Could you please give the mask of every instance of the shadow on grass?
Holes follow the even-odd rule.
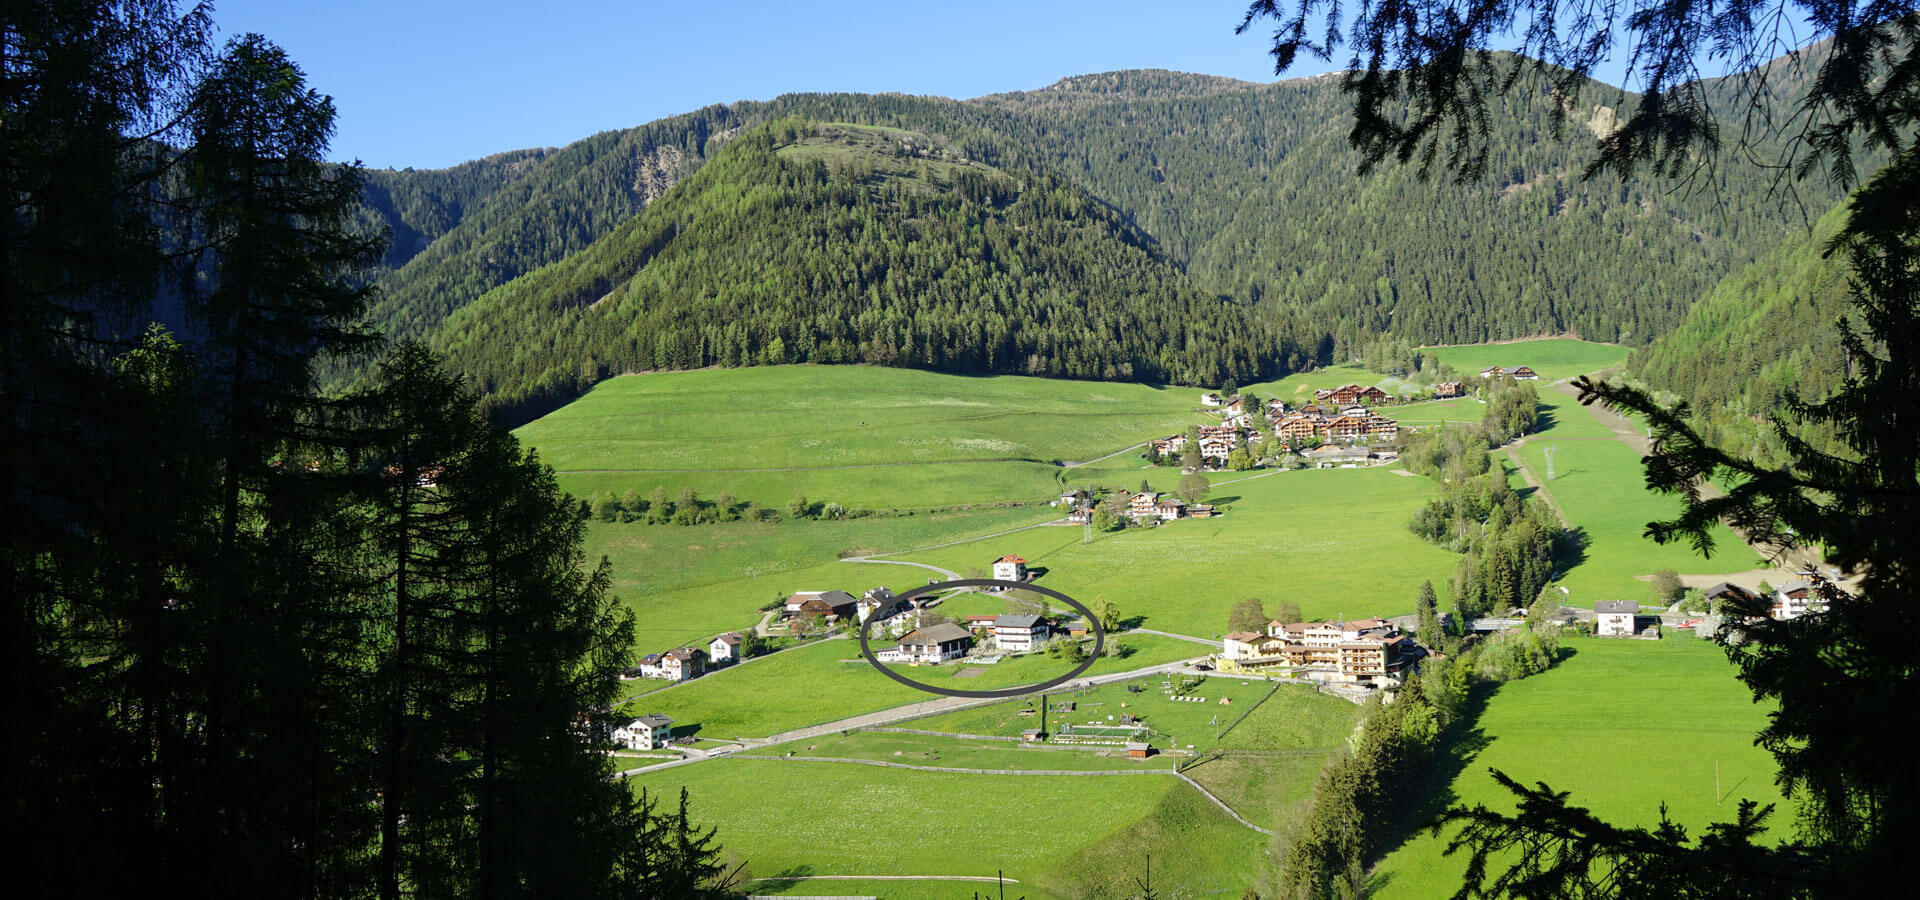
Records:
[[[1567,573],[1583,563],[1587,558],[1587,549],[1592,543],[1591,537],[1583,526],[1574,526],[1564,532],[1562,539],[1556,542],[1554,549],[1554,564],[1559,573],[1559,579],[1564,579]]]
[[[702,724],[693,724],[673,727],[670,731],[671,738],[694,737],[702,730]]]
[[[1223,505],[1228,505],[1239,501],[1243,499],[1241,496],[1231,495],[1204,498],[1205,503],[1216,506]]]
[[[1542,406],[1538,408],[1536,422],[1530,434],[1538,435],[1550,431],[1557,423],[1557,418],[1553,409]]]
[[[802,881],[814,873],[814,868],[807,864],[800,864],[783,870],[775,875],[754,881],[755,890],[768,893],[782,893],[799,886]]]

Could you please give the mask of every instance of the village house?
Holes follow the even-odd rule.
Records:
[[[1236,417],[1245,415],[1247,411],[1244,399],[1237,397],[1222,408],[1222,414],[1227,417]]]
[[[1316,402],[1321,401],[1325,401],[1331,398],[1335,393],[1335,389],[1318,389],[1314,391],[1314,399]]]
[[[1506,374],[1516,380],[1538,380],[1539,377],[1535,371],[1529,367],[1525,366],[1519,366],[1508,370]]]
[[[642,677],[666,679],[672,681],[683,681],[696,677],[702,673],[706,652],[692,647],[681,647],[661,653],[651,654],[642,658],[639,667]]]
[[[1478,373],[1481,378],[1498,378],[1502,377],[1506,374],[1506,370],[1502,367],[1498,366],[1490,366]]]
[[[1001,617],[997,615],[988,614],[984,615],[968,615],[964,621],[965,627],[976,634],[984,636],[992,633],[995,622]]]
[[[1158,516],[1157,504],[1160,495],[1155,492],[1148,491],[1133,494],[1129,499],[1128,514],[1135,519]]]
[[[1267,413],[1269,419],[1276,419],[1287,414],[1290,410],[1289,404],[1278,398],[1267,401]]]
[[[1435,385],[1434,389],[1435,397],[1439,399],[1459,398],[1465,395],[1464,385],[1460,382],[1442,382]]]
[[[1300,454],[1317,468],[1351,468],[1365,465],[1370,455],[1366,447],[1346,447],[1324,446]]]
[[[1639,611],[1639,604],[1633,601],[1615,600],[1604,600],[1595,603],[1596,625],[1595,634],[1599,636],[1632,636],[1637,633],[1635,618]]]
[[[1729,582],[1720,582],[1702,591],[1704,599],[1717,610],[1724,607],[1730,612],[1737,614],[1741,611],[1753,611],[1761,608],[1765,599],[1757,592]]]
[[[1155,505],[1155,514],[1163,521],[1172,521],[1179,518],[1184,514],[1185,501],[1169,496],[1160,499]]]
[[[1364,419],[1366,429],[1369,436],[1380,437],[1396,437],[1400,428],[1395,420],[1376,415],[1370,415]]]
[[[1368,387],[1361,390],[1359,397],[1362,402],[1376,405],[1385,402],[1389,399],[1389,395],[1383,390],[1377,387]]]
[[[1025,581],[1028,576],[1026,559],[1012,555],[1006,555],[993,562],[993,579],[1007,581]]]
[[[1203,437],[1199,443],[1201,456],[1205,460],[1216,460],[1222,463],[1228,459],[1237,444],[1235,439],[1223,437]]]
[[[902,637],[897,647],[876,654],[876,658],[884,662],[935,663],[960,657],[965,654],[974,637],[967,629],[950,623],[940,623],[913,630]]]
[[[1339,414],[1343,416],[1353,416],[1363,418],[1369,417],[1372,413],[1368,407],[1358,404],[1344,407],[1339,410]]]
[[[1203,440],[1210,437],[1215,438],[1223,438],[1231,440],[1237,438],[1239,429],[1232,425],[1227,424],[1198,426],[1197,432]]]
[[[1153,450],[1160,456],[1169,456],[1176,455],[1183,451],[1186,444],[1186,436],[1182,434],[1176,434],[1162,439],[1156,439],[1149,442]]]
[[[1049,632],[1048,626],[1044,620],[1035,615],[1003,615],[994,620],[992,630],[996,648],[1012,651],[1028,651],[1047,639]]]
[[[1190,518],[1209,518],[1215,515],[1216,511],[1213,506],[1205,504],[1194,504],[1186,507],[1186,516]]]
[[[1798,579],[1781,586],[1773,593],[1770,614],[1772,618],[1779,620],[1790,620],[1812,612],[1825,611],[1825,604],[1818,596],[1811,581],[1804,579]]]
[[[1315,415],[1301,414],[1294,414],[1275,424],[1275,433],[1284,440],[1301,441],[1317,438],[1321,435],[1325,420]]]
[[[631,750],[656,750],[666,748],[670,742],[672,719],[664,715],[655,713],[629,719],[612,729],[611,736],[613,743]]]
[[[802,592],[791,595],[783,606],[788,618],[815,618],[853,620],[857,615],[858,602],[852,595],[840,590],[831,590],[823,592]]]
[[[1343,406],[1358,403],[1363,389],[1359,385],[1349,384],[1333,390],[1324,398],[1315,399],[1325,399],[1338,406]]]
[[[1067,517],[1067,521],[1072,524],[1091,524],[1095,508],[1091,506],[1077,506],[1070,511]]]
[[[709,642],[708,657],[709,663],[716,667],[741,661],[742,636],[737,633],[727,633],[714,638]]]
[[[876,615],[890,611],[893,605],[894,593],[887,587],[881,586],[867,590],[856,603],[856,614],[858,622],[865,623]]]
[[[1327,422],[1324,429],[1326,437],[1336,440],[1350,441],[1367,434],[1367,422],[1358,416],[1342,415]]]
[[[1221,406],[1222,400],[1220,393],[1206,392],[1201,395],[1201,402],[1203,406],[1214,407]]]
[[[1315,416],[1324,416],[1327,410],[1316,403],[1310,403],[1301,407],[1297,412],[1304,415]]]

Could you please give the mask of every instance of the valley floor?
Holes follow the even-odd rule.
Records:
[[[893,511],[881,516],[696,524],[595,523],[590,551],[613,559],[618,589],[640,616],[641,650],[654,652],[763,622],[762,607],[797,590],[911,589],[932,580],[987,576],[993,559],[1016,554],[1049,586],[1092,606],[1111,601],[1125,622],[1124,657],[1099,659],[1084,677],[1045,696],[986,701],[931,696],[881,677],[845,638],[811,642],[682,684],[632,683],[623,712],[667,714],[694,743],[683,760],[635,757],[625,766],[634,788],[665,795],[688,789],[694,813],[749,870],[753,894],[948,897],[999,891],[1035,899],[1127,895],[1150,863],[1161,896],[1227,895],[1270,884],[1272,836],[1298,820],[1321,768],[1352,735],[1361,707],[1303,686],[1199,672],[1186,665],[1217,647],[1229,607],[1247,597],[1296,602],[1308,620],[1408,614],[1422,580],[1445,596],[1457,556],[1412,536],[1405,523],[1436,487],[1395,467],[1214,474],[1208,499],[1223,515],[1107,534],[1066,526],[1045,502],[1067,486],[1174,487],[1179,470],[1143,466],[1132,446],[1209,418],[1184,391],[1013,378],[976,379],[854,367],[790,367],[620,378],[524,432],[576,492],[694,488],[782,509],[785,492]],[[1690,829],[1722,816],[1739,797],[1767,798],[1771,769],[1750,741],[1760,716],[1709,643],[1673,636],[1661,642],[1583,640],[1556,670],[1502,689],[1487,701],[1472,748],[1425,810],[1460,801],[1498,802],[1486,766],[1592,795],[1596,810],[1635,820],[1664,800]],[[1678,503],[1639,491],[1639,433],[1547,388],[1543,429],[1498,454],[1516,485],[1552,505],[1583,538],[1556,585],[1571,606],[1650,596],[1644,577],[1664,567],[1715,580],[1753,567],[1756,559],[1730,533],[1712,561],[1640,538],[1645,522],[1673,514]],[[1619,362],[1623,351],[1563,341],[1438,350],[1449,364],[1533,362],[1552,378]],[[1458,881],[1457,861],[1439,857],[1439,839],[1411,836],[1380,865],[1373,884],[1386,896],[1429,896]],[[1028,746],[1018,736],[1046,716],[1099,732],[1123,711],[1148,723],[1155,756],[1134,760],[1110,745]],[[1039,656],[1005,661],[966,678],[953,666],[912,669],[913,678],[983,690],[1039,681],[1063,664]],[[1411,425],[1478,420],[1483,406],[1470,398],[1401,407]],[[1262,396],[1290,397],[1364,377],[1352,368],[1251,387]],[[709,415],[713,396],[758,397],[759,420]],[[955,595],[943,613],[1003,613],[1003,597]],[[738,452],[687,454],[718,441]],[[1718,761],[1719,788],[1704,780]]]

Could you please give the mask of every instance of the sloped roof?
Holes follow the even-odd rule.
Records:
[[[1031,629],[1040,623],[1040,617],[1033,615],[1001,615],[994,620],[994,627],[999,628],[1003,627],[1012,628],[1022,628]]]
[[[900,645],[932,645],[954,641],[971,639],[972,635],[966,629],[951,623],[940,623],[912,631],[901,639]]]
[[[1616,614],[1622,613],[1637,614],[1640,609],[1638,602],[1619,600],[1604,600],[1596,602],[1595,607],[1596,613],[1603,614],[1611,613]]]

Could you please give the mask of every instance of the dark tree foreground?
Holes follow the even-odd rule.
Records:
[[[1827,558],[1862,578],[1850,597],[1821,581],[1831,611],[1784,622],[1734,616],[1721,638],[1757,700],[1777,706],[1757,739],[1780,763],[1779,784],[1801,810],[1794,839],[1779,846],[1764,843],[1768,808],[1743,805],[1735,819],[1694,835],[1669,822],[1651,830],[1610,826],[1543,783],[1533,788],[1494,773],[1521,800],[1515,813],[1455,808],[1436,827],[1458,826],[1448,850],[1470,853],[1469,877],[1458,896],[1609,897],[1858,896],[1901,878],[1905,853],[1920,834],[1920,774],[1910,765],[1920,684],[1906,639],[1920,623],[1913,584],[1920,570],[1919,418],[1912,413],[1920,379],[1920,160],[1913,142],[1920,106],[1920,18],[1911,2],[1699,3],[1647,0],[1615,5],[1539,0],[1464,2],[1429,0],[1342,8],[1324,0],[1253,3],[1243,29],[1262,19],[1277,22],[1272,53],[1282,71],[1304,51],[1329,60],[1347,46],[1353,59],[1344,83],[1356,101],[1352,141],[1370,165],[1391,159],[1469,179],[1480,174],[1487,160],[1488,98],[1509,90],[1561,90],[1572,110],[1585,76],[1611,53],[1624,53],[1641,95],[1621,127],[1601,138],[1588,175],[1612,172],[1626,178],[1645,165],[1666,177],[1753,162],[1738,153],[1755,134],[1787,134],[1788,158],[1760,160],[1797,179],[1818,173],[1855,188],[1855,159],[1866,149],[1890,160],[1854,191],[1845,226],[1828,248],[1851,266],[1851,312],[1836,324],[1851,372],[1837,389],[1817,399],[1792,396],[1772,427],[1788,450],[1788,464],[1770,468],[1717,449],[1699,436],[1684,405],[1664,409],[1642,391],[1584,380],[1581,399],[1648,416],[1654,452],[1646,461],[1648,486],[1685,502],[1680,518],[1648,524],[1649,537],[1713,552],[1708,526],[1719,519],[1779,547],[1782,562]],[[1745,102],[1714,109],[1698,66],[1703,60],[1729,73]],[[1791,119],[1758,119],[1759,98],[1796,83],[1805,94]],[[1829,424],[1842,439],[1839,452],[1822,452],[1794,436],[1794,424]],[[1781,65],[1761,66],[1779,53],[1798,50]],[[1495,46],[1516,50],[1535,59],[1493,53]]]
[[[1,568],[9,720],[0,760],[6,790],[10,885],[22,896],[101,896],[134,892],[184,896],[702,896],[720,877],[713,832],[618,781],[600,747],[618,670],[630,655],[631,617],[610,594],[607,567],[585,564],[580,508],[532,453],[484,422],[470,393],[417,344],[381,354],[376,380],[356,395],[328,395],[315,384],[318,365],[378,353],[379,337],[365,328],[365,271],[382,253],[382,239],[355,228],[362,184],[360,168],[322,163],[335,111],[277,46],[254,34],[215,48],[206,11],[159,0],[9,3],[0,14],[0,247],[0,429],[6,481]]]

